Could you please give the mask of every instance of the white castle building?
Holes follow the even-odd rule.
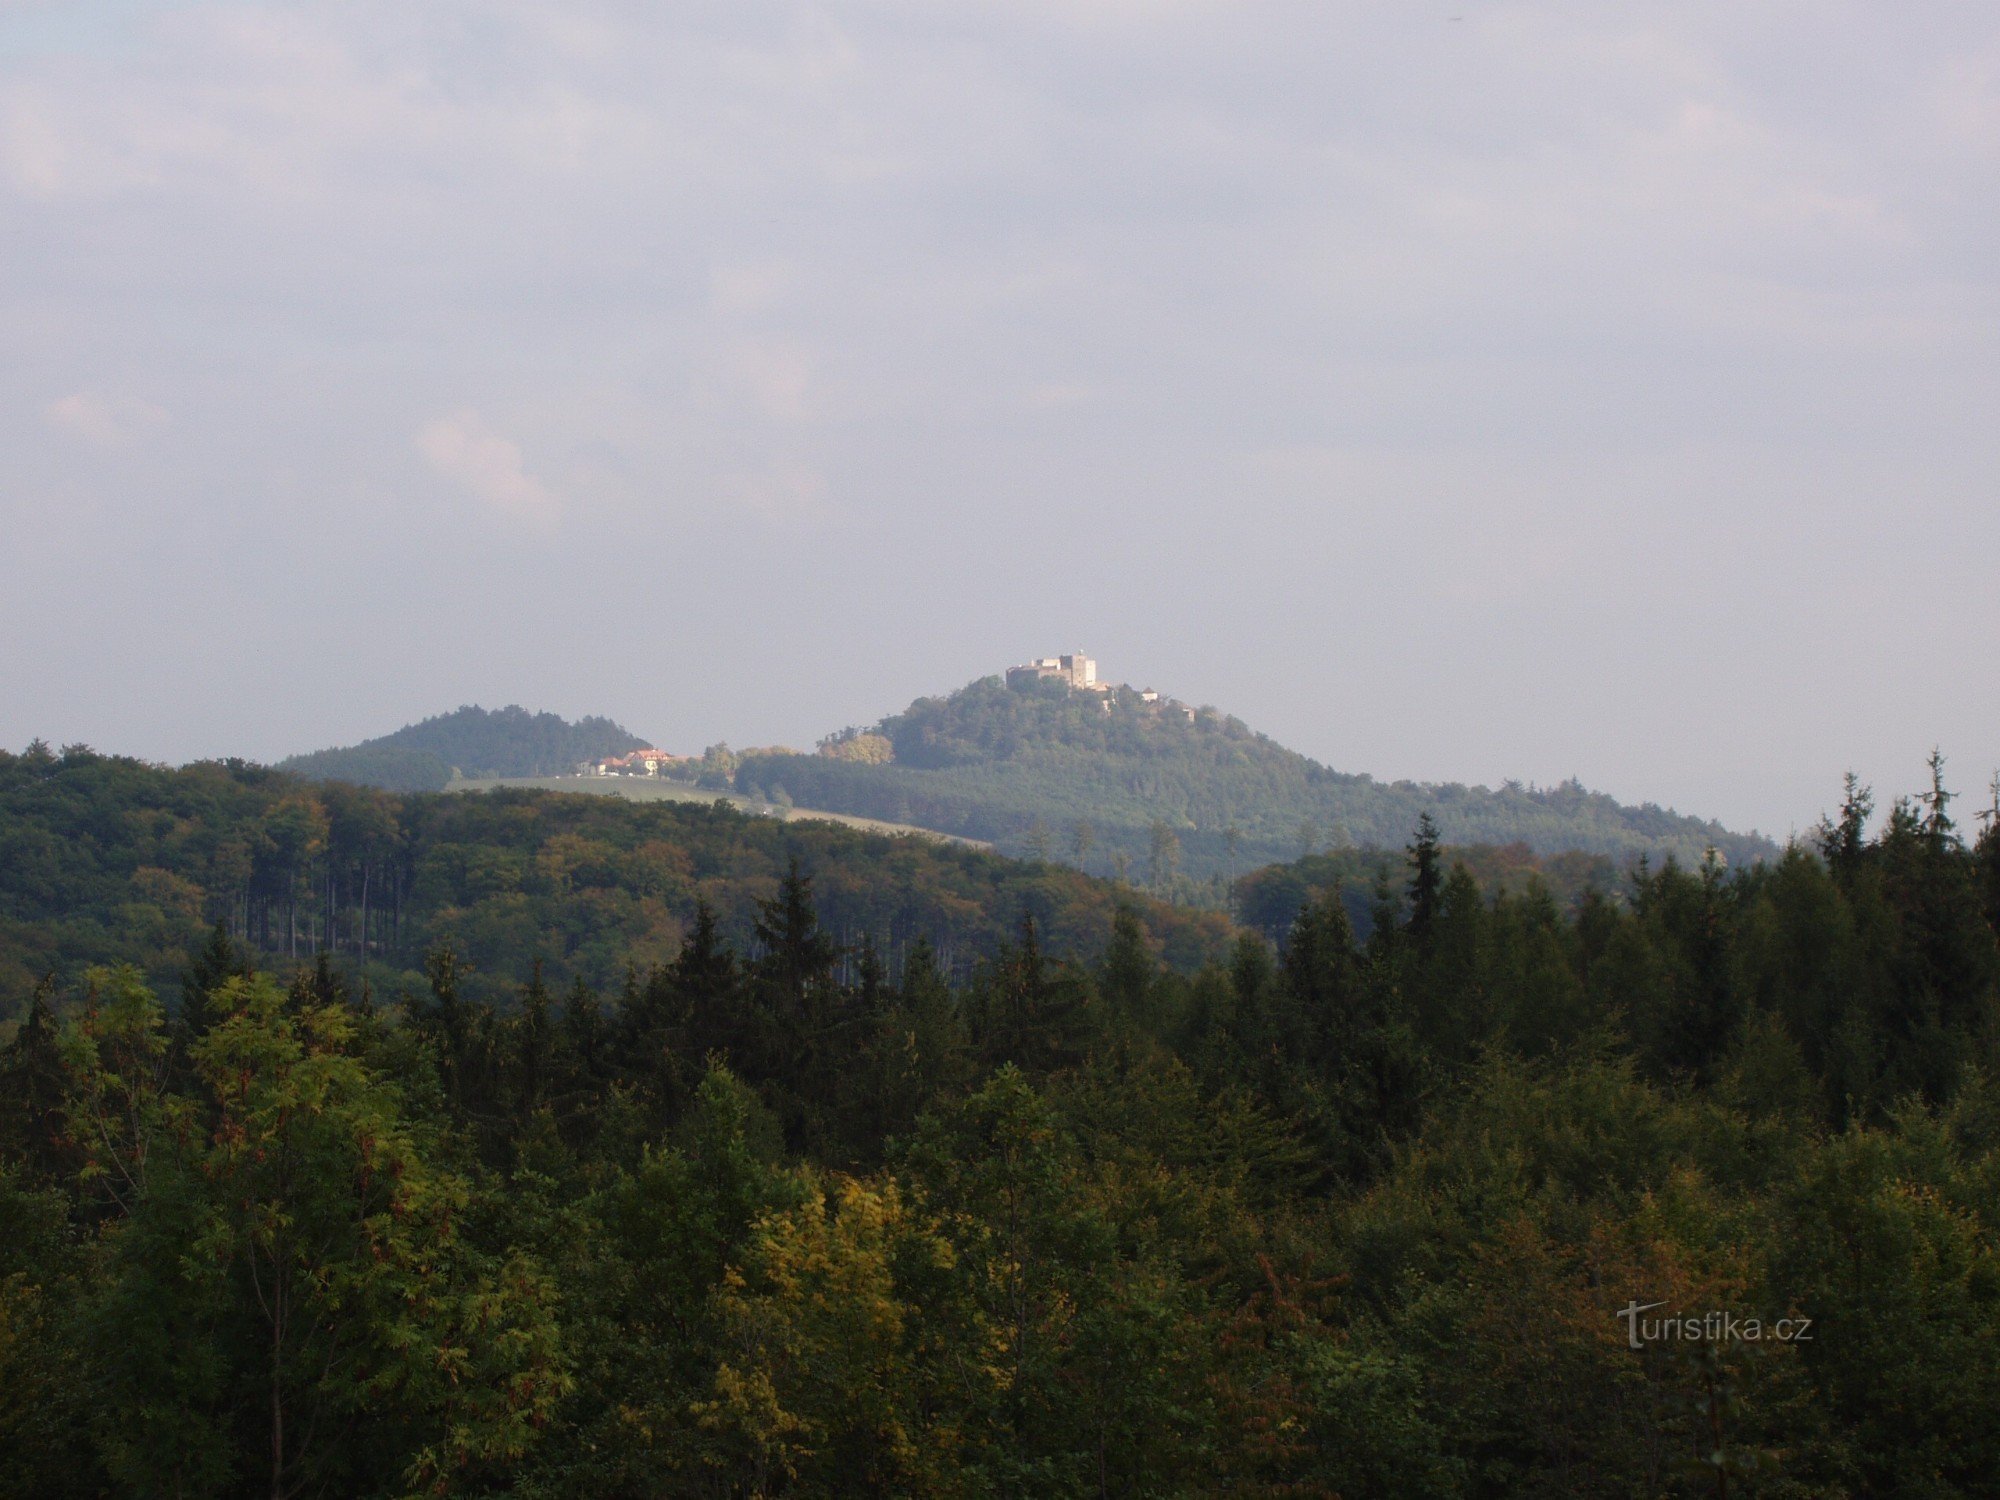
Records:
[[[1050,678],[1067,682],[1072,688],[1100,692],[1108,690],[1108,684],[1098,682],[1096,661],[1079,653],[1040,658],[1008,669],[1004,677],[1009,686]]]

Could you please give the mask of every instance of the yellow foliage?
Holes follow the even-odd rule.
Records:
[[[767,1216],[755,1227],[745,1265],[728,1271],[718,1295],[728,1336],[710,1400],[696,1407],[703,1426],[736,1439],[753,1471],[753,1489],[774,1477],[796,1479],[836,1453],[849,1478],[878,1488],[931,1490],[956,1446],[955,1436],[925,1409],[922,1349],[912,1330],[922,1320],[898,1283],[898,1272],[949,1270],[954,1252],[935,1226],[910,1208],[894,1180],[837,1178],[828,1187],[813,1179],[800,1206]]]
[[[817,750],[822,757],[863,764],[888,764],[894,761],[894,744],[886,737],[872,732],[841,738],[833,738],[821,743]]]

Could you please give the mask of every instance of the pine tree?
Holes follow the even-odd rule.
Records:
[[[1113,916],[1113,933],[1100,970],[1098,989],[1115,1024],[1125,1030],[1156,1034],[1159,1020],[1154,1007],[1158,986],[1158,965],[1147,945],[1138,913],[1129,903],[1121,902]]]
[[[790,1143],[795,1149],[825,1125],[839,1093],[836,1077],[836,997],[833,973],[840,949],[819,923],[808,878],[802,875],[794,858],[776,896],[761,903],[753,931],[762,950],[753,967],[753,1033],[744,1049],[746,1077],[768,1087]]]
[[[1978,816],[1984,825],[1974,849],[1974,860],[1978,871],[1982,902],[1989,926],[2000,938],[2000,773],[1996,773],[1990,786],[1991,806]]]
[[[728,1055],[742,1051],[745,1044],[740,977],[736,955],[722,937],[716,913],[705,898],[698,898],[693,923],[670,970],[670,979],[689,1032],[691,1056],[703,1058],[712,1051]]]
[[[755,969],[770,1021],[796,1034],[801,1029],[809,1033],[825,1021],[826,998],[839,948],[820,926],[812,899],[810,878],[803,876],[794,857],[776,897],[760,903],[754,931],[762,952]]]
[[[538,956],[532,963],[530,983],[523,992],[520,1011],[515,1023],[514,1076],[514,1106],[517,1122],[524,1121],[543,1106],[552,1083],[555,1043],[550,1014],[550,998],[543,980],[543,965]]]
[[[1871,789],[1860,784],[1856,775],[1850,771],[1845,776],[1841,806],[1837,820],[1821,822],[1817,839],[1820,852],[1828,866],[1843,883],[1850,882],[1860,868],[1868,848],[1867,823],[1875,809]]]
[[[0,1051],[0,1163],[12,1161],[24,1164],[33,1180],[45,1183],[58,1181],[76,1166],[74,1154],[67,1137],[63,1111],[67,1090],[67,1077],[55,1015],[50,1000],[54,978],[46,976],[36,985],[27,1011],[14,1035]]]
[[[603,1064],[604,1024],[602,1010],[595,994],[579,974],[574,980],[564,1002],[561,1023],[565,1049],[578,1081],[601,1077]]]
[[[1050,1071],[1076,1059],[1084,998],[1075,978],[1064,965],[1051,964],[1042,952],[1037,925],[1031,913],[1023,915],[1017,942],[1006,945],[975,981],[975,1031],[982,1061],[991,1067],[1008,1061],[1037,1072]]]
[[[214,1019],[211,1013],[210,997],[231,979],[251,977],[255,971],[248,954],[239,950],[231,938],[226,924],[218,920],[206,942],[183,973],[180,1002],[175,1017],[174,1029],[176,1046],[182,1050],[207,1032]]]
[[[427,955],[425,966],[430,991],[428,1003],[420,1002],[411,1018],[414,1030],[431,1044],[446,1100],[462,1119],[477,1109],[481,1070],[479,1023],[472,1006],[461,996],[460,985],[468,970],[448,941]]]
[[[1406,929],[1419,947],[1427,946],[1438,913],[1444,882],[1437,827],[1430,813],[1426,811],[1420,816],[1414,840],[1407,848],[1412,869],[1408,890],[1409,912]]]
[[[1942,853],[1957,842],[1955,826],[1948,814],[1948,804],[1956,796],[1945,789],[1942,774],[1944,759],[1935,747],[1927,762],[1931,781],[1930,791],[1922,799],[1925,808],[1924,833],[1934,852]]]

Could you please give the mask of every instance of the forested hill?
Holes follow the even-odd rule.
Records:
[[[1174,965],[1189,968],[1223,951],[1231,928],[1221,912],[1179,910],[1062,867],[1027,864],[922,838],[868,836],[834,824],[753,817],[708,803],[656,803],[516,790],[473,795],[397,794],[336,782],[320,785],[239,761],[164,768],[75,748],[57,755],[38,745],[22,756],[0,752],[0,1024],[17,1014],[46,974],[67,982],[91,964],[132,963],[171,995],[189,950],[218,921],[252,952],[297,962],[324,953],[389,996],[422,984],[426,956],[448,942],[468,967],[467,994],[491,998],[513,994],[539,963],[550,984],[616,989],[631,966],[643,970],[673,958],[701,900],[717,913],[724,936],[750,946],[759,901],[775,892],[792,861],[814,882],[821,916],[844,946],[870,939],[892,960],[923,938],[949,974],[991,955],[1032,914],[1053,956],[1093,955],[1108,939],[1121,901],[1139,911],[1153,948]]]
[[[603,1500],[624,1496],[1237,1497],[1992,1500],[2000,1447],[2000,815],[1968,847],[1934,760],[1931,794],[1877,819],[1858,785],[1816,841],[1742,874],[1664,865],[1620,882],[1565,912],[1544,885],[1486,896],[1474,868],[1419,836],[1405,861],[1347,851],[1278,873],[1312,892],[1275,949],[1253,931],[1187,973],[1158,952],[1221,918],[1143,903],[1082,924],[1110,888],[1068,869],[700,807],[533,793],[397,796],[232,765],[169,771],[39,746],[0,765],[0,967],[51,939],[119,957],[185,935],[169,997],[129,966],[59,971],[0,1039],[0,1497],[303,1496]],[[1044,913],[973,964],[942,963],[929,941],[1029,907]],[[1372,863],[1384,882],[1362,939],[1337,889]],[[420,975],[384,984],[387,958],[443,938]],[[668,926],[705,894],[742,915]],[[1079,962],[1051,956],[1061,924],[1088,940]],[[192,925],[204,911],[235,917],[235,936]]]
[[[1122,868],[1164,890],[1178,878],[1205,882],[1318,849],[1352,846],[1402,847],[1420,814],[1429,810],[1448,844],[1527,844],[1536,853],[1585,852],[1627,861],[1639,854],[1697,864],[1711,845],[1735,868],[1776,854],[1773,842],[1652,805],[1626,806],[1573,781],[1551,788],[1388,782],[1333,771],[1212,709],[1146,702],[1132,689],[1085,693],[1051,680],[1011,687],[993,676],[943,698],[924,698],[865,732],[850,731],[824,745],[819,755],[748,756],[736,774],[739,790],[785,795],[797,804],[915,824],[1102,869]]]
[[[514,704],[494,711],[468,705],[357,745],[292,756],[279,767],[315,781],[337,780],[398,791],[442,790],[456,770],[461,776],[536,776],[568,773],[579,763],[646,747],[648,743],[607,718],[585,717],[573,724],[552,713],[533,713]]]

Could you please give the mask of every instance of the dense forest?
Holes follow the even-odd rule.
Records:
[[[1526,844],[1538,853],[1577,852],[1606,855],[1622,864],[1640,854],[1697,863],[1711,847],[1736,866],[1776,854],[1771,842],[1652,806],[1626,807],[1573,781],[1549,789],[1393,783],[1331,771],[1212,709],[1148,702],[1129,688],[1087,693],[1050,679],[1010,687],[997,677],[980,680],[946,697],[922,699],[871,729],[830,737],[818,755],[745,754],[735,772],[737,789],[813,807],[911,824],[992,842],[1007,852],[1062,859],[1102,873],[1117,872],[1196,897],[1255,866],[1334,848],[1396,846],[1426,810],[1452,844]]]
[[[1226,908],[1232,882],[1252,868],[1314,854],[1397,846],[1419,814],[1428,811],[1454,846],[1523,844],[1538,855],[1599,854],[1621,868],[1638,855],[1697,863],[1711,847],[1734,867],[1776,855],[1772,842],[1654,806],[1627,807],[1572,780],[1551,788],[1389,782],[1331,771],[1212,709],[1149,701],[1129,688],[1084,693],[1052,680],[1012,686],[985,678],[947,696],[922,699],[876,725],[830,735],[813,756],[782,749],[735,751],[720,743],[669,774],[762,801],[916,826],[993,844],[1005,852],[1115,876],[1185,904]],[[469,707],[354,747],[290,758],[279,767],[309,777],[401,791],[439,791],[454,778],[566,775],[580,763],[639,748],[644,743],[607,719],[564,720],[511,707],[495,713]]]
[[[1358,935],[1369,935],[1384,890],[1400,884],[1406,851],[1397,848],[1371,847],[1336,850],[1262,867],[1236,879],[1230,891],[1230,906],[1237,921],[1280,943],[1302,909],[1314,901],[1335,897],[1341,901]],[[1566,912],[1575,912],[1587,897],[1617,898],[1640,862],[1622,863],[1607,856],[1570,851],[1540,856],[1522,842],[1503,846],[1479,845],[1444,846],[1444,857],[1464,870],[1483,894],[1520,893],[1538,889]]]
[[[187,947],[216,922],[251,950],[297,960],[328,952],[383,994],[422,984],[425,953],[449,940],[477,966],[463,981],[473,996],[493,1001],[516,990],[539,960],[550,983],[612,986],[627,969],[670,959],[705,899],[732,940],[748,940],[759,900],[772,894],[793,858],[817,878],[822,917],[844,943],[869,934],[892,962],[921,937],[954,974],[994,952],[1024,911],[1035,915],[1054,953],[1073,956],[1102,947],[1118,900],[1134,899],[1151,936],[1173,964],[1192,967],[1226,948],[1229,924],[1221,912],[1178,910],[1060,867],[1024,864],[922,838],[874,839],[833,824],[750,817],[725,807],[506,790],[475,795],[395,794],[335,782],[320,786],[245,763],[202,763],[172,770],[72,747],[58,754],[38,745],[18,756],[0,752],[0,1023],[17,1014],[43,974],[73,975],[89,964],[133,963],[170,1001]]]
[[[172,1006],[129,964],[42,983],[0,1062],[0,1495],[718,1495],[1975,1496],[2000,1490],[1999,818],[1970,838],[1936,774],[1930,796],[1877,817],[1856,785],[1810,845],[1748,870],[1665,861],[1560,902],[1539,878],[1482,883],[1421,817],[1395,869],[1376,867],[1361,935],[1338,871],[1295,871],[1303,902],[1276,943],[1252,928],[1188,968],[1164,963],[1159,910],[1116,909],[1099,947],[1058,957],[1031,908],[976,962],[951,973],[921,934],[896,949],[827,920],[841,878],[886,879],[892,850],[953,864],[967,854],[858,841],[794,850],[733,935],[701,890],[671,953],[637,953],[609,986],[535,967],[504,997],[468,993],[478,933],[432,942],[415,989],[383,993],[350,947],[274,956],[261,921],[217,926],[186,955]],[[131,763],[42,755],[10,759],[5,778],[76,779],[157,851],[208,815],[130,799]],[[456,802],[557,843],[572,798]],[[195,781],[250,800],[269,773],[198,767]],[[41,880],[106,854],[79,828]],[[730,838],[782,840],[795,828],[730,819]]]
[[[647,747],[646,742],[608,719],[588,716],[572,724],[551,713],[533,713],[512,704],[496,711],[470,705],[356,745],[293,756],[279,763],[281,768],[317,782],[334,780],[398,791],[440,791],[456,775],[469,778],[493,776],[524,777],[571,773],[581,763]]]

